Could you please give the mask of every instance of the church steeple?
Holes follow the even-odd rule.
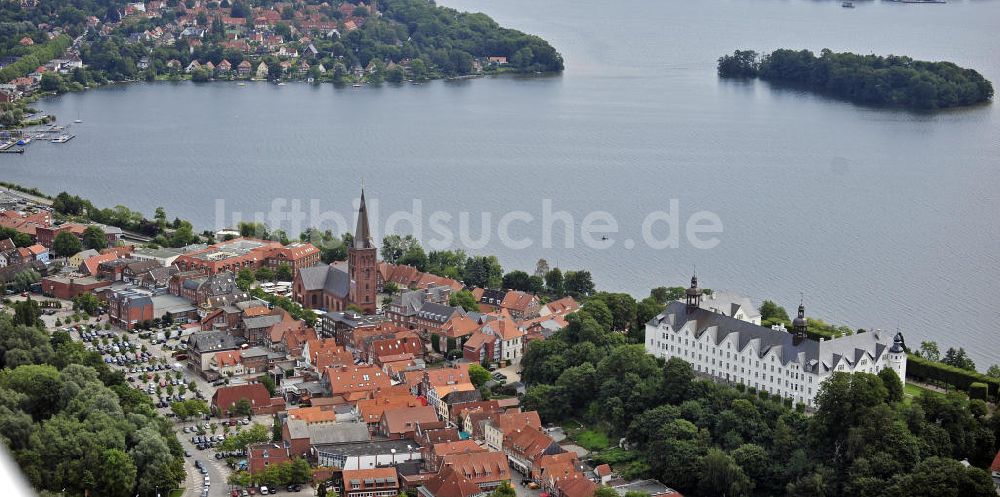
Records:
[[[348,247],[348,272],[350,280],[348,303],[353,304],[360,308],[367,314],[374,314],[376,310],[377,284],[377,249],[372,240],[363,186],[362,188],[357,224],[353,244]]]
[[[373,242],[371,237],[369,225],[368,215],[363,187],[362,187],[356,227],[354,239],[354,248],[361,249],[374,248]]]

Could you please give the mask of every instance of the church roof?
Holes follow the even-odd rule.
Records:
[[[326,293],[332,294],[340,298],[346,297],[349,292],[349,275],[344,271],[330,265],[322,265],[318,266],[305,267],[299,270],[299,274],[305,291],[322,290]]]

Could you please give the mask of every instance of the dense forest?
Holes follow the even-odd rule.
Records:
[[[992,98],[994,91],[991,83],[975,70],[962,68],[950,62],[927,62],[900,56],[859,55],[851,53],[836,53],[824,48],[818,57],[808,50],[779,49],[768,54],[760,55],[753,51],[738,50],[731,55],[725,55],[718,60],[718,75],[724,78],[759,78],[772,83],[800,87],[860,104],[918,109],[937,109],[972,105],[988,101]]]
[[[110,497],[153,496],[176,487],[184,477],[183,452],[169,421],[156,413],[148,396],[128,385],[121,373],[111,371],[96,353],[88,351],[65,332],[47,332],[40,326],[38,305],[30,300],[25,303],[15,303],[15,315],[0,314],[0,439],[10,452],[31,484],[45,496],[97,495]]]
[[[905,395],[898,377],[888,369],[876,375],[837,373],[824,384],[817,398],[818,407],[814,414],[752,389],[723,385],[696,377],[691,364],[675,358],[663,361],[646,354],[642,344],[629,344],[629,337],[613,331],[616,316],[622,314],[603,299],[590,299],[580,312],[568,317],[569,325],[549,339],[530,342],[522,362],[522,380],[529,385],[522,406],[539,411],[544,422],[579,423],[614,440],[624,436],[631,450],[613,447],[596,452],[595,461],[608,463],[627,478],[653,477],[689,496],[844,496],[859,497],[972,496],[993,497],[996,493],[987,468],[1000,446],[1000,415],[982,400],[969,400],[963,393],[927,394],[914,398]],[[965,458],[973,467],[962,466]]]

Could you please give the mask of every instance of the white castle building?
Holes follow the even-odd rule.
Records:
[[[676,301],[669,303],[663,312],[645,324],[645,350],[654,356],[666,358],[676,357],[691,363],[696,371],[732,383],[738,383],[812,407],[821,383],[835,372],[860,372],[877,373],[885,368],[892,368],[904,382],[907,360],[901,332],[890,339],[890,335],[876,331],[817,341],[807,337],[807,323],[804,306],[800,304],[791,332],[783,328],[767,328],[701,307],[702,292],[694,276],[684,302]]]

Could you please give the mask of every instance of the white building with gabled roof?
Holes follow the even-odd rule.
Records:
[[[903,382],[906,374],[906,356],[902,334],[898,332],[894,337],[879,331],[860,333],[825,340],[808,338],[803,304],[799,308],[791,332],[780,327],[767,328],[704,308],[696,279],[692,278],[692,287],[686,291],[686,302],[676,301],[668,304],[665,310],[647,323],[645,330],[645,351],[655,356],[665,358],[677,357],[692,364],[695,372],[734,384],[741,384],[812,407],[822,382],[835,372],[865,372],[875,374],[886,368],[892,368]]]

